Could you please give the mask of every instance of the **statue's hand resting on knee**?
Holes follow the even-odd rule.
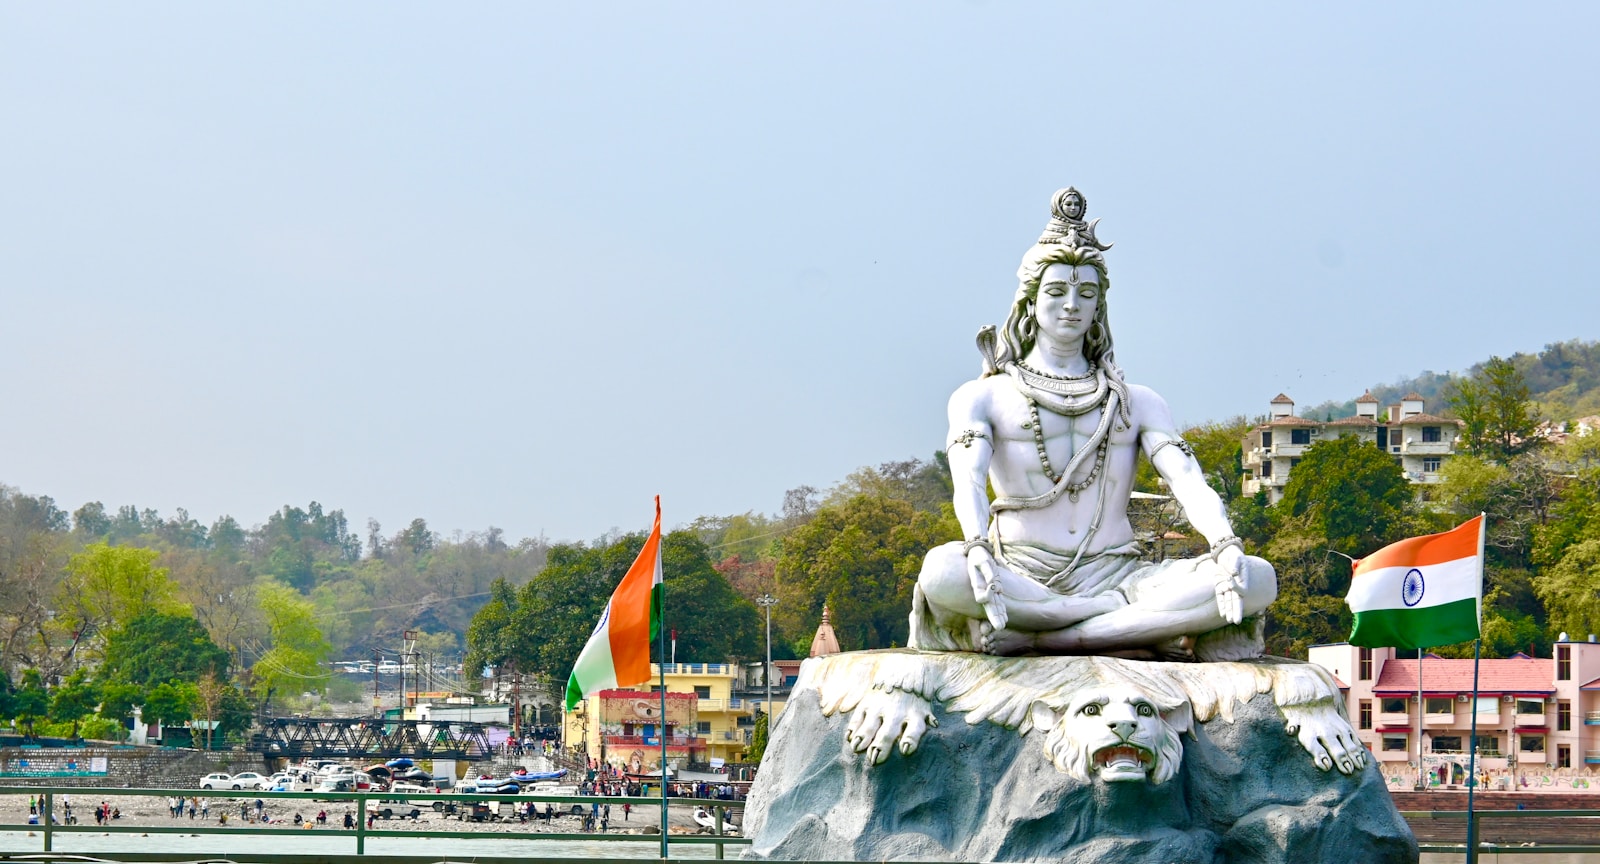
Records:
[[[991,553],[981,546],[974,546],[968,553],[966,559],[967,570],[977,603],[983,608],[986,617],[994,631],[1004,630],[1008,621],[1008,614],[1001,596],[1000,585],[995,572],[995,562]]]
[[[892,751],[898,749],[902,756],[908,756],[915,752],[924,734],[938,724],[931,712],[931,703],[914,693],[897,689],[873,689],[864,695],[856,707],[844,738],[856,753],[866,753],[870,765],[882,764]]]

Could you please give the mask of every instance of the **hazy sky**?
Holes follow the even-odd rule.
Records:
[[[831,484],[861,465],[930,454],[943,444],[946,396],[979,369],[974,332],[1004,318],[1020,256],[1045,225],[1051,192],[1070,183],[1085,192],[1108,252],[1116,352],[1129,377],[1164,393],[1181,422],[1261,412],[1280,390],[1306,405],[1358,395],[1364,386],[1597,333],[1596,201],[1600,201],[1599,8],[1592,4],[708,3],[384,4],[21,4],[0,5],[0,481],[74,509],[89,499],[259,523],[280,506],[318,501],[394,532],[419,515],[435,528],[569,539],[646,527],[656,492],[672,525],[700,515],[777,510],[788,487]]]

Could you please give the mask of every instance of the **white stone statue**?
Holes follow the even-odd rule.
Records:
[[[1220,500],[1176,428],[1164,399],[1148,388],[1126,383],[1114,359],[1107,313],[1109,283],[1101,245],[1083,218],[1084,198],[1073,188],[1056,193],[1050,227],[1023,258],[1011,313],[1000,333],[987,326],[978,334],[984,375],[960,387],[950,399],[947,452],[955,486],[954,508],[967,540],[935,548],[926,557],[915,592],[909,645],[923,650],[978,651],[993,654],[1106,654],[1163,659],[1237,660],[1261,655],[1260,613],[1276,598],[1275,572],[1265,560],[1244,555]],[[1200,559],[1143,562],[1127,512],[1139,451],[1146,453],[1193,526],[1212,545]],[[985,486],[991,484],[997,497],[991,504]]]

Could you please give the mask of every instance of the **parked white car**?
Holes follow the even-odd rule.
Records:
[[[231,789],[248,789],[261,790],[269,787],[269,779],[255,772],[242,772],[231,777]]]
[[[203,776],[199,781],[198,788],[207,790],[214,789],[233,789],[238,787],[233,785],[232,776],[226,773],[214,773]]]

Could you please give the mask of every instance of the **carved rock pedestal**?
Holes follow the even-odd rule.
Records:
[[[1345,719],[1335,683],[1318,666],[1276,658],[1234,663],[1159,663],[1092,657],[993,658],[981,655],[899,650],[843,654],[808,660],[768,748],[747,807],[743,832],[754,841],[746,857],[775,860],[1084,861],[1131,864],[1274,862],[1417,862],[1417,843]]]

